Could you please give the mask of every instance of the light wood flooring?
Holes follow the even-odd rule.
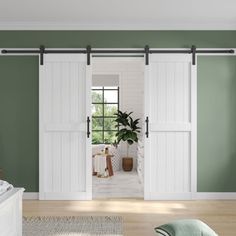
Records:
[[[147,236],[155,235],[154,231],[154,227],[161,224],[177,219],[192,218],[196,218],[205,222],[217,232],[221,236],[236,236],[236,201],[145,201],[137,199],[116,199],[111,200],[76,201],[48,201],[26,200],[23,203],[23,216],[68,216],[91,215],[118,215],[123,216],[124,222],[124,236]]]

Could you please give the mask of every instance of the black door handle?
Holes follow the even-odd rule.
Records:
[[[147,116],[145,120],[146,124],[146,130],[145,134],[148,139],[149,135],[149,119]]]
[[[90,136],[90,119],[91,118],[87,117],[87,138],[91,137]]]

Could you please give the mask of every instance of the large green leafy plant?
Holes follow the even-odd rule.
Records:
[[[117,122],[116,128],[117,127],[119,127],[119,131],[116,133],[117,141],[118,145],[121,141],[123,141],[127,143],[127,158],[129,155],[129,148],[134,142],[138,142],[138,133],[140,133],[140,129],[141,129],[138,125],[140,119],[134,119],[130,116],[133,112],[128,113],[126,112],[118,111],[118,113],[114,114],[117,116],[115,121]]]

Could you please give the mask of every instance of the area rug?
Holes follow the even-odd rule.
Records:
[[[23,217],[23,236],[123,236],[123,222],[122,217],[118,216],[74,216],[70,217]]]

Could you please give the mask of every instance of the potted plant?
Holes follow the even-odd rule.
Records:
[[[119,112],[115,114],[116,116],[116,120],[115,120],[117,123],[116,127],[120,128],[116,134],[117,140],[117,144],[118,144],[122,141],[126,142],[127,146],[127,156],[122,158],[122,166],[124,171],[131,171],[133,167],[133,158],[129,156],[129,149],[132,144],[136,142],[138,142],[138,133],[140,133],[140,129],[141,129],[138,125],[140,119],[136,119],[134,120],[130,115],[134,112],[126,113],[128,112],[117,111]]]

